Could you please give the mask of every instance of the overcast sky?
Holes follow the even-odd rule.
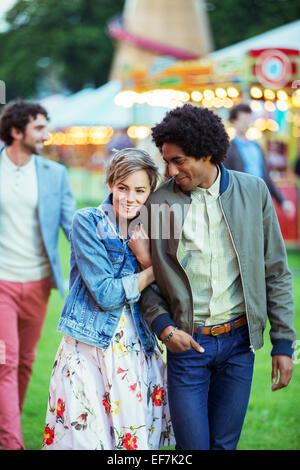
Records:
[[[16,1],[17,0],[0,0],[0,31],[4,31],[6,28],[6,23],[4,20],[4,15],[8,9],[10,9]]]

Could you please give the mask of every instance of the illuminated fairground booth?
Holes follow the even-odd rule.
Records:
[[[296,210],[293,218],[288,218],[274,202],[285,241],[287,245],[300,246],[298,201],[299,197],[298,181],[294,171],[295,162],[300,152],[299,142],[300,132],[300,53],[299,49],[276,48],[248,49],[244,54],[223,58],[216,57],[212,54],[201,59],[180,61],[167,58],[158,58],[149,69],[141,66],[129,68],[123,72],[123,90],[114,98],[117,104],[126,108],[135,107],[137,116],[140,107],[146,104],[151,108],[170,109],[188,102],[213,109],[223,118],[230,138],[234,137],[235,130],[228,121],[229,111],[232,106],[242,101],[250,104],[254,117],[253,126],[248,130],[247,137],[257,141],[262,148],[273,180],[287,198],[293,202]]]

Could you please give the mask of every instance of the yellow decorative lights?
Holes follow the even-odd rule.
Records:
[[[68,128],[65,132],[51,132],[49,138],[45,143],[46,146],[55,145],[61,146],[84,145],[103,145],[109,142],[113,134],[113,129],[110,127],[76,127]],[[150,128],[146,126],[130,126],[127,131],[129,138],[140,140],[147,138],[150,133]]]
[[[275,98],[275,93],[274,91],[269,89],[265,89],[264,92],[264,98],[267,100],[274,100]]]
[[[286,101],[282,100],[278,100],[276,103],[277,108],[281,111],[287,111],[289,108],[289,103]]]
[[[261,112],[262,110],[262,105],[260,101],[258,101],[252,100],[250,104],[250,106],[253,112]]]
[[[214,91],[209,89],[205,89],[203,93],[204,97],[204,99],[208,100],[212,100],[215,96],[215,95]]]
[[[267,89],[261,89],[260,87],[256,86],[252,86],[250,89],[250,96],[254,99],[263,99],[267,101],[272,101],[276,100],[281,101],[287,101],[290,99],[288,94],[285,90],[281,89],[280,89],[276,91],[266,88]]]
[[[128,136],[133,139],[142,140],[148,137],[150,133],[150,128],[146,126],[130,126],[127,131]]]
[[[262,132],[258,129],[255,127],[250,127],[247,131],[246,133],[246,137],[250,140],[257,140],[261,138],[262,136]]]
[[[268,130],[272,132],[276,132],[279,130],[279,126],[277,122],[275,120],[268,118],[267,119],[263,118],[259,118],[255,120],[254,125],[255,129],[259,130],[261,132]]]
[[[45,143],[45,145],[68,145],[66,146],[75,145],[102,145],[108,143],[113,134],[113,128],[109,127],[100,126],[94,127],[76,127],[78,126],[67,129],[65,132],[56,132],[50,133],[49,139]]]
[[[298,89],[293,93],[292,98],[292,103],[294,107],[300,108],[300,89]]]
[[[251,86],[250,93],[251,97],[255,99],[259,99],[263,97],[263,92],[259,87],[253,86],[252,88]]]
[[[233,87],[228,87],[227,90],[227,94],[229,98],[237,98],[239,95],[239,90],[237,88]]]
[[[276,108],[275,104],[271,101],[265,101],[264,106],[266,110],[270,112],[273,112],[277,109]]]
[[[142,92],[138,92],[131,90],[124,90],[117,94],[114,101],[117,105],[127,107],[129,108],[137,104],[147,104],[151,106],[157,106],[171,108],[179,106],[189,101],[201,104],[206,107],[223,108],[221,107],[230,108],[234,104],[233,99],[237,98],[240,94],[238,89],[234,87],[228,87],[227,89],[219,87],[214,90],[209,88],[198,90],[194,90],[190,93],[186,91],[171,89],[156,89]]]
[[[230,126],[231,127],[226,127],[226,131],[228,135],[230,140],[232,140],[236,135],[236,130],[235,128]]]
[[[191,94],[191,99],[195,102],[200,102],[202,100],[203,96],[203,94],[199,91],[193,91]]]
[[[127,107],[131,107],[137,104],[147,104],[151,106],[158,106],[170,108],[173,108],[179,104],[186,102],[190,100],[190,94],[184,91],[168,89],[157,89],[153,90],[139,93],[131,90],[124,90],[117,94],[114,100],[117,105]]]
[[[251,109],[255,112],[262,111],[263,107],[267,112],[272,112],[276,111],[276,107],[280,111],[284,112],[288,111],[292,107],[300,107],[300,91],[294,92],[292,96],[289,96],[287,92],[283,88],[276,91],[267,88],[263,89],[257,86],[252,86],[250,90],[250,94],[252,98],[251,105],[250,103]]]
[[[288,99],[288,94],[283,90],[278,90],[277,92],[277,96],[278,100],[285,101],[289,100]]]
[[[219,98],[221,99],[226,97],[227,95],[227,93],[225,89],[223,88],[217,88],[215,91],[215,95]]]

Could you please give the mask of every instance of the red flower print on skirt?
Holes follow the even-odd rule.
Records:
[[[49,426],[46,426],[44,431],[43,442],[47,445],[51,445],[53,443],[54,439],[54,428],[50,428]]]
[[[111,406],[109,393],[107,392],[102,396],[104,397],[102,401],[102,403],[105,409],[106,414],[109,415],[111,411]]]
[[[130,434],[131,433],[126,433],[123,439],[123,447],[127,450],[133,450],[137,449],[137,439]]]
[[[162,406],[162,405],[164,402],[165,395],[165,391],[163,387],[159,387],[155,386],[152,395],[152,399],[154,406]]]
[[[60,397],[57,402],[57,406],[56,415],[58,418],[63,418],[63,416],[65,409],[65,405],[62,399]]]
[[[137,382],[136,381],[133,385],[129,385],[131,386],[129,387],[131,391],[135,391],[137,386]]]

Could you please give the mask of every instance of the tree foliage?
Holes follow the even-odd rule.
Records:
[[[9,30],[0,35],[0,78],[6,82],[8,99],[19,96],[28,97],[39,92],[41,87],[57,92],[62,83],[69,91],[75,92],[88,85],[97,87],[107,81],[114,50],[114,45],[106,29],[108,19],[117,13],[121,13],[123,8],[124,0],[19,0],[7,14],[7,20],[9,24]]]
[[[18,0],[7,14],[9,29],[0,35],[0,79],[5,81],[8,100],[20,96],[28,98],[41,94],[45,90],[56,92],[63,88],[75,92],[88,85],[98,87],[107,81],[114,52],[114,45],[106,30],[107,21],[116,14],[122,12],[126,0]],[[206,4],[216,50],[281,25],[298,19],[298,0],[208,0]]]
[[[219,49],[260,34],[272,29],[299,19],[299,0],[208,0],[206,4],[213,35],[215,49]]]

